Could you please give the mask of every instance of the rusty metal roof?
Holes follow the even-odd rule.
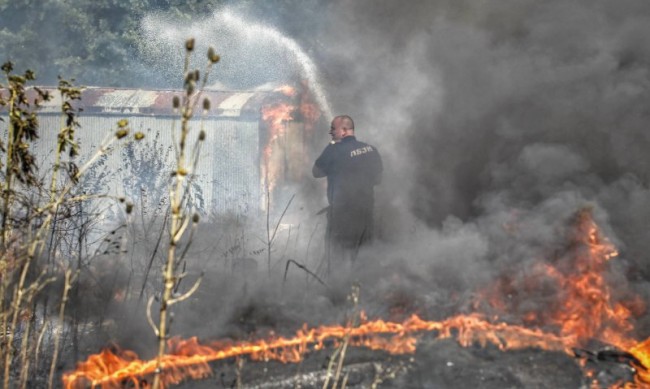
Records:
[[[173,111],[172,100],[174,96],[183,97],[184,91],[180,90],[154,90],[90,87],[85,87],[82,92],[82,98],[80,102],[74,101],[74,107],[83,109],[83,114],[121,115],[166,116],[179,115]],[[210,117],[228,117],[232,118],[243,117],[259,117],[262,106],[279,94],[277,92],[265,91],[222,91],[209,90],[203,91],[197,106],[197,114],[202,110],[202,101],[205,96],[210,99],[211,107],[205,116]],[[56,88],[44,87],[40,89],[50,92],[52,99],[41,104],[40,113],[61,113],[61,96]],[[31,103],[37,94],[32,88],[28,93],[28,99]]]

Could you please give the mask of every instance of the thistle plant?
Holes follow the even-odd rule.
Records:
[[[98,149],[79,167],[73,159],[79,153],[74,133],[79,126],[75,101],[81,98],[81,89],[64,80],[60,80],[58,90],[61,95],[61,126],[57,132],[57,141],[49,186],[38,175],[40,161],[32,151],[32,145],[39,135],[38,108],[42,102],[51,99],[49,93],[35,87],[29,88],[27,84],[36,79],[34,72],[28,70],[20,75],[13,74],[13,64],[6,62],[1,68],[6,81],[0,84],[0,106],[5,107],[6,117],[6,136],[0,140],[2,191],[0,195],[0,330],[2,346],[0,350],[0,367],[2,386],[7,389],[15,387],[24,388],[29,386],[30,370],[37,364],[42,341],[47,327],[62,326],[69,292],[77,277],[79,269],[71,269],[69,258],[54,253],[52,262],[42,263],[38,261],[46,250],[56,251],[48,247],[47,238],[54,235],[57,223],[71,217],[68,212],[73,206],[103,195],[97,194],[75,193],[74,189],[80,180],[109,149],[111,144],[129,134],[128,122],[119,123],[117,130],[109,133]],[[39,304],[46,308],[47,303],[38,299],[42,291],[54,284],[59,279],[64,284],[58,311],[59,322],[55,325],[50,316],[44,316],[41,324],[36,319],[36,310]],[[55,334],[47,387],[53,387],[61,333],[59,329]]]
[[[19,320],[29,307],[40,290],[53,281],[41,273],[32,280],[28,279],[34,254],[29,248],[36,246],[29,243],[32,229],[31,223],[33,219],[29,217],[20,218],[16,216],[31,211],[30,207],[24,208],[23,188],[38,187],[36,160],[30,149],[30,145],[38,136],[38,120],[35,110],[40,103],[49,99],[49,94],[36,88],[36,96],[30,103],[27,93],[27,83],[35,79],[35,73],[28,69],[21,75],[14,74],[12,62],[5,62],[1,68],[7,84],[1,84],[0,105],[7,108],[7,122],[6,139],[0,141],[0,151],[4,153],[4,159],[0,159],[0,166],[3,170],[1,201],[0,281],[0,332],[3,336],[3,346],[0,355],[0,365],[3,369],[3,387],[9,388],[11,367],[15,356],[20,355],[24,368],[27,357],[29,327],[25,328],[22,341],[16,346],[14,339]],[[26,372],[23,367],[20,377],[25,376]]]
[[[10,61],[0,66],[6,80],[6,88],[0,96],[0,106],[7,107],[8,121],[6,143],[0,140],[0,149],[5,155],[5,162],[0,161],[0,168],[4,168],[4,179],[2,183],[2,216],[0,227],[2,231],[1,243],[3,250],[7,249],[8,240],[12,230],[11,213],[16,192],[14,186],[16,180],[27,185],[33,185],[37,183],[35,173],[37,169],[35,159],[29,148],[30,143],[38,137],[38,120],[35,110],[41,102],[49,100],[49,94],[39,89],[35,89],[37,96],[30,104],[27,97],[26,86],[27,82],[35,80],[34,71],[28,70],[21,75],[13,74],[13,65]],[[0,83],[0,89],[5,87]]]
[[[192,37],[185,42],[184,91],[182,97],[174,96],[173,101],[173,108],[180,116],[180,132],[175,145],[176,165],[172,174],[173,180],[170,186],[169,202],[170,206],[169,241],[166,260],[163,271],[163,290],[160,298],[159,321],[157,325],[154,324],[150,310],[153,303],[153,297],[148,300],[148,319],[158,339],[158,345],[157,368],[153,383],[153,389],[161,388],[161,374],[165,367],[161,362],[166,350],[166,342],[169,333],[170,317],[170,307],[174,304],[189,298],[200,285],[201,277],[199,277],[193,286],[183,294],[177,294],[178,286],[184,275],[178,273],[178,263],[188,249],[180,250],[179,245],[189,226],[190,232],[189,241],[185,244],[190,246],[193,233],[197,227],[200,217],[187,208],[190,197],[191,181],[197,168],[201,145],[205,139],[204,123],[202,119],[200,129],[195,139],[194,145],[190,151],[188,145],[191,130],[190,123],[201,101],[204,115],[210,108],[210,101],[206,98],[202,99],[202,94],[208,79],[212,66],[221,60],[212,47],[207,52],[207,64],[202,77],[198,69],[190,70],[189,65],[196,43]],[[174,124],[172,130],[176,130]]]

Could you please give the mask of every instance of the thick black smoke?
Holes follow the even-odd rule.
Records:
[[[407,2],[371,0],[322,1],[313,13],[302,13],[319,20],[312,36],[294,36],[319,68],[335,114],[349,114],[355,118],[358,138],[377,146],[385,160],[385,179],[377,194],[380,242],[360,255],[362,299],[369,316],[389,317],[396,310],[445,317],[467,308],[472,293],[509,269],[523,269],[540,260],[562,261],[576,213],[588,208],[608,237],[622,250],[619,258],[612,262],[611,282],[625,292],[626,284],[645,297],[650,296],[648,263],[650,206],[649,118],[650,4],[645,0],[508,1],[442,0],[411,0]],[[188,335],[247,337],[249,330],[296,328],[301,322],[341,321],[341,296],[333,277],[325,280],[333,285],[329,290],[293,266],[286,285],[267,276],[266,259],[258,262],[258,274],[241,276],[245,282],[228,275],[252,252],[264,252],[264,227],[252,232],[225,225],[221,235],[207,223],[204,240],[210,247],[188,253],[199,267],[207,267],[209,276],[192,300],[180,307],[173,329]],[[275,246],[273,274],[281,273],[288,257],[310,266],[321,258],[310,249],[322,241],[321,230],[309,227],[307,215],[290,235]],[[257,68],[273,67],[281,56],[260,57]],[[284,26],[280,30],[311,34],[303,19],[298,27]],[[141,313],[136,337],[149,332]],[[270,70],[283,75],[282,64]],[[312,215],[318,210],[301,209],[302,213]],[[295,257],[282,254],[294,248]],[[292,18],[275,17],[274,21],[286,21]],[[532,295],[529,304],[539,303]],[[262,14],[254,21],[264,23]]]
[[[340,1],[330,7],[331,28],[325,42],[324,67],[335,109],[356,116],[359,137],[379,146],[390,166],[383,190],[390,193],[390,200],[383,201],[384,212],[399,214],[409,213],[433,228],[455,218],[480,225],[486,236],[498,235],[499,224],[509,218],[525,220],[531,230],[525,246],[541,246],[545,231],[559,238],[559,233],[550,231],[583,206],[595,206],[597,219],[623,249],[623,255],[633,266],[629,276],[646,276],[650,212],[648,133],[649,111],[650,5],[644,1],[527,1],[482,2],[468,1],[412,1],[407,4],[391,1]]]
[[[565,261],[576,213],[589,208],[604,232],[622,251],[612,266],[610,280],[617,288],[615,298],[626,298],[628,283],[643,296],[649,296],[647,265],[648,234],[646,224],[650,218],[649,163],[646,147],[649,46],[644,44],[650,25],[650,7],[640,0],[612,4],[604,1],[542,2],[409,1],[407,5],[393,1],[344,0],[318,6],[319,28],[309,37],[294,37],[299,43],[318,42],[305,49],[319,68],[335,114],[348,113],[356,119],[357,137],[377,146],[385,159],[385,179],[377,194],[380,242],[360,254],[360,272],[354,275],[361,283],[367,312],[386,317],[396,306],[407,312],[437,312],[442,316],[467,307],[473,293],[509,271],[512,279],[540,260]],[[282,267],[290,257],[316,270],[321,257],[312,248],[322,242],[322,230],[309,226],[317,209],[305,209],[294,221],[295,254],[291,257],[274,253]],[[266,307],[273,286],[258,281],[249,287],[248,309]],[[305,287],[318,295],[320,286],[311,278],[312,286],[286,288],[283,297],[305,298]],[[232,288],[232,313],[215,312],[223,321],[239,315],[238,288]],[[530,296],[525,306],[544,308],[544,290],[540,296]],[[316,320],[331,318],[335,307],[310,316]],[[218,260],[217,253],[205,251],[205,262]],[[321,303],[337,305],[339,295]],[[261,258],[258,269],[265,270],[266,258]],[[336,269],[332,282],[345,271]],[[310,277],[294,268],[291,273]],[[295,320],[303,317],[296,307]]]

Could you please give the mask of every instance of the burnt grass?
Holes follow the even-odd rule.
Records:
[[[493,347],[482,348],[477,346],[463,348],[454,339],[436,340],[424,338],[419,342],[418,351],[412,355],[395,356],[360,348],[353,348],[349,350],[342,376],[348,374],[347,388],[371,388],[375,382],[379,388],[432,388],[449,389],[482,388],[489,389],[520,388],[576,388],[588,387],[587,380],[575,359],[565,354],[531,349],[503,352]],[[239,373],[241,388],[322,388],[327,369],[327,363],[332,350],[325,350],[310,354],[299,364],[283,364],[275,361],[267,362],[247,361],[240,365]],[[182,388],[237,388],[237,361],[214,364],[214,374],[209,378],[198,381],[188,381],[175,387]]]
[[[589,388],[590,381],[580,366],[580,359],[563,353],[532,349],[501,351],[494,345],[462,347],[454,338],[438,339],[435,333],[421,333],[418,338],[418,345],[415,354],[393,355],[360,347],[349,347],[341,376],[347,376],[346,388],[482,388],[489,389],[518,388]],[[177,328],[183,337],[196,335],[205,340],[222,339],[245,340],[262,337],[269,331],[289,337],[306,322],[310,326],[345,322],[345,313],[349,303],[337,293],[319,291],[312,285],[313,291],[302,294],[286,294],[281,298],[264,287],[255,290],[240,279],[235,282],[238,292],[233,296],[211,290],[200,290],[194,298],[177,308],[177,317],[194,317],[195,321],[185,328]],[[322,388],[327,372],[328,363],[334,351],[334,346],[308,353],[300,363],[283,363],[276,361],[254,361],[247,357],[211,362],[212,374],[202,379],[185,381],[173,387],[182,388]],[[436,312],[429,301],[425,302],[410,293],[397,282],[381,299],[400,304],[410,300],[409,310],[435,312],[436,320],[450,316],[458,307],[449,306]],[[626,364],[613,361],[587,361],[602,387],[607,387],[613,383],[632,379],[632,372]],[[128,344],[139,344],[141,355],[145,355],[152,336],[132,334],[121,340]],[[375,312],[370,318],[391,316],[392,308],[377,308],[369,304],[363,308]],[[211,300],[211,308],[223,311],[219,319],[210,319],[205,309],[205,300]],[[200,316],[193,315],[196,310],[204,311]],[[594,345],[594,351],[606,346]],[[223,286],[228,282],[222,278]]]
[[[219,339],[246,340],[265,338],[271,331],[278,335],[290,337],[305,324],[310,327],[346,322],[351,312],[350,302],[345,299],[350,285],[344,280],[338,286],[330,279],[328,289],[299,273],[285,283],[275,275],[268,278],[264,268],[240,273],[215,261],[202,267],[205,271],[204,282],[192,297],[174,307],[172,334],[185,338],[196,336],[204,343]],[[532,349],[501,351],[494,345],[462,347],[454,338],[437,339],[435,333],[421,333],[415,354],[395,355],[359,347],[349,347],[341,376],[347,376],[346,387],[351,388],[522,388],[590,388],[591,382],[580,366],[581,359],[563,353]],[[368,265],[356,280],[361,286],[361,301],[358,309],[366,312],[369,319],[381,318],[400,322],[414,312],[429,320],[441,320],[459,313],[467,313],[468,294],[450,277],[433,280],[429,276],[407,271],[398,261]],[[283,363],[276,361],[254,361],[247,357],[211,362],[212,374],[199,380],[186,380],[173,388],[322,388],[334,347],[306,354],[300,363]],[[64,350],[61,371],[71,371],[76,363],[112,344],[132,350],[145,359],[153,357],[154,337],[144,317],[144,303],[134,305],[115,303],[105,313],[104,323],[82,338],[77,359],[70,350]],[[601,387],[608,387],[616,382],[631,380],[633,372],[627,364],[614,361],[599,361],[587,361]],[[608,345],[596,344],[588,348],[595,353]],[[190,274],[197,273],[188,268]]]

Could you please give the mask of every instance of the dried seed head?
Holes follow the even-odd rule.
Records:
[[[131,214],[131,213],[133,209],[133,205],[134,207],[133,203],[129,202],[126,204],[126,208],[125,210],[127,214]]]
[[[138,141],[142,140],[145,136],[145,134],[139,131],[134,134],[134,137],[137,142]]]
[[[2,71],[6,73],[10,73],[13,69],[13,63],[9,61],[8,61],[4,63],[3,64],[1,68],[0,68]]]
[[[178,109],[180,106],[180,98],[177,96],[173,96],[172,103],[174,109]]]
[[[125,202],[125,198],[123,197],[119,197],[118,200],[120,203],[124,203]]]
[[[193,223],[195,223],[195,224],[199,222],[200,218],[199,214],[198,213],[194,213],[192,219]]]
[[[14,75],[10,75],[8,78],[10,82],[16,83],[19,84],[23,84],[27,81],[26,80],[23,76]]]
[[[187,170],[183,168],[179,168],[177,172],[178,174],[178,175],[182,176],[186,176],[187,174]]]
[[[189,95],[191,95],[194,93],[195,87],[195,82],[193,81],[189,81],[186,86],[186,90]]]
[[[117,139],[121,139],[128,135],[129,131],[127,128],[122,128],[124,129],[118,129],[120,130],[116,131],[115,135]]]
[[[207,97],[203,99],[203,107],[204,111],[209,111],[210,109],[210,101]]]
[[[221,57],[217,54],[216,53],[213,47],[209,47],[207,56],[209,61],[214,64],[215,63],[219,62],[220,58]]]
[[[117,124],[119,128],[125,128],[128,124],[128,120],[126,119],[122,119],[118,121]]]
[[[197,69],[195,69],[194,74],[194,79],[195,81],[199,81],[200,79],[200,71]]]
[[[194,38],[190,38],[186,40],[185,45],[186,50],[189,52],[193,51],[195,43],[195,39]]]
[[[204,141],[206,137],[206,134],[204,130],[201,130],[199,133],[199,141]]]

